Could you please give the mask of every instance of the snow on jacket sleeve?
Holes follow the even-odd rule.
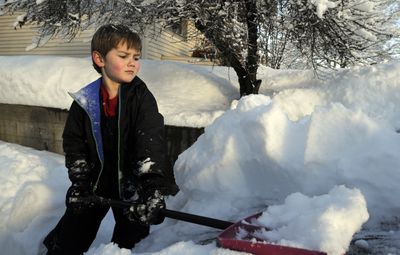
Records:
[[[141,179],[143,184],[145,183],[155,189],[161,190],[164,193],[170,193],[165,191],[170,184],[168,178],[168,170],[165,135],[164,132],[164,117],[159,113],[157,104],[155,99],[151,92],[146,88],[140,98],[138,116],[137,114],[136,131],[136,147],[135,151],[136,157],[136,164],[134,167],[135,175]]]

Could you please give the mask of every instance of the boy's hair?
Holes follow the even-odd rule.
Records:
[[[142,43],[139,35],[131,30],[126,26],[119,24],[117,25],[111,24],[100,26],[93,36],[91,43],[91,54],[95,51],[99,52],[103,58],[112,49],[117,47],[119,43],[126,43],[128,49],[132,48],[141,53],[142,47]],[[101,69],[93,62],[93,66],[98,73],[101,73]]]

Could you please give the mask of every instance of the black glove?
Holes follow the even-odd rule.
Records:
[[[95,204],[93,201],[87,200],[93,196],[93,192],[89,189],[87,188],[85,184],[76,182],[71,185],[67,192],[66,200],[66,204],[67,208],[71,210],[75,214],[81,214],[87,211],[87,209],[92,208]]]
[[[89,208],[94,206],[94,203],[93,203],[81,198],[86,198],[92,196],[93,194],[90,175],[91,176],[93,166],[89,164],[86,160],[81,157],[73,156],[66,156],[66,166],[68,170],[69,179],[71,180],[72,184],[67,193],[66,204],[67,208],[72,210],[74,214],[79,214],[85,212]]]
[[[71,156],[66,156],[66,166],[68,170],[68,176],[72,183],[81,182],[87,182],[89,185],[90,181],[93,167],[93,164],[89,164],[87,160],[82,156],[78,155],[75,155]]]
[[[131,206],[126,212],[129,220],[136,221],[144,225],[150,225],[159,224],[163,222],[165,217],[163,215],[160,211],[165,207],[165,202],[164,197],[157,189],[151,196],[147,197],[147,200],[143,203],[136,204]]]
[[[139,222],[144,225],[148,225],[159,224],[163,222],[165,218],[163,214],[159,212],[165,207],[165,202],[163,193],[162,193],[164,185],[162,184],[165,182],[163,177],[158,175],[152,174],[148,174],[140,177],[140,184],[137,190],[140,199],[135,201],[138,203],[128,208],[125,212],[130,220]]]

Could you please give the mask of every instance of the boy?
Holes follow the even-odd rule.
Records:
[[[55,228],[45,238],[44,243],[48,250],[48,255],[79,254],[86,252],[95,238],[101,222],[109,210],[109,206],[81,202],[80,198],[90,197],[95,195],[110,198],[141,203],[140,210],[111,208],[116,222],[111,241],[123,248],[131,249],[138,242],[149,234],[149,225],[163,222],[163,217],[157,212],[166,205],[163,196],[177,191],[170,190],[175,184],[168,182],[167,173],[163,117],[158,111],[155,99],[142,80],[136,76],[140,68],[141,41],[138,35],[123,25],[106,25],[99,28],[94,35],[91,44],[93,67],[101,74],[101,78],[91,83],[76,93],[71,95],[74,100],[71,106],[63,134],[63,145],[69,178],[72,184],[67,192],[66,199],[67,209]]]

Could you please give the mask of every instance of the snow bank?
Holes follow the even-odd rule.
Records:
[[[367,211],[365,199],[358,189],[348,189],[343,186],[335,186],[329,193],[321,196],[307,197],[300,193],[295,193],[288,196],[283,205],[277,205],[271,206],[257,219],[261,224],[271,229],[271,231],[264,230],[256,235],[262,239],[282,245],[321,251],[331,255],[343,255],[347,250],[353,237],[354,233],[360,230],[362,225],[367,221],[369,216]]]
[[[400,129],[400,78],[398,74],[400,69],[400,60],[387,63],[366,67],[355,67],[351,69],[344,69],[333,72],[324,80],[317,80],[312,78],[312,72],[291,70],[287,71],[264,68],[260,69],[260,76],[263,80],[261,88],[262,93],[267,94],[271,91],[275,91],[274,101],[287,113],[289,118],[295,121],[300,119],[313,113],[316,107],[321,106],[327,106],[334,102],[339,103],[349,109],[356,111],[360,111],[384,124],[388,124],[396,129]]]
[[[63,208],[63,202],[68,183],[63,157],[52,153],[39,151],[24,147],[12,144],[8,144],[0,141],[0,181],[1,185],[0,202],[0,249],[3,254],[11,254],[15,255],[34,254],[43,238],[52,227],[52,225],[61,215]]]
[[[376,223],[385,218],[393,218],[400,209],[397,199],[400,189],[397,185],[400,181],[400,159],[397,154],[400,149],[400,136],[391,129],[359,111],[353,111],[338,103],[332,104],[324,108],[320,107],[312,115],[292,122],[281,106],[262,94],[242,98],[234,108],[228,111],[205,129],[205,133],[196,142],[193,146],[180,155],[175,165],[175,171],[178,184],[183,192],[212,208],[219,208],[220,201],[227,205],[223,211],[239,212],[242,205],[240,201],[247,201],[249,207],[262,207],[263,203],[270,204],[281,202],[291,193],[300,192],[306,195],[318,195],[328,193],[334,186],[344,184],[350,188],[358,188],[366,197],[368,209],[371,213],[371,221]]]

